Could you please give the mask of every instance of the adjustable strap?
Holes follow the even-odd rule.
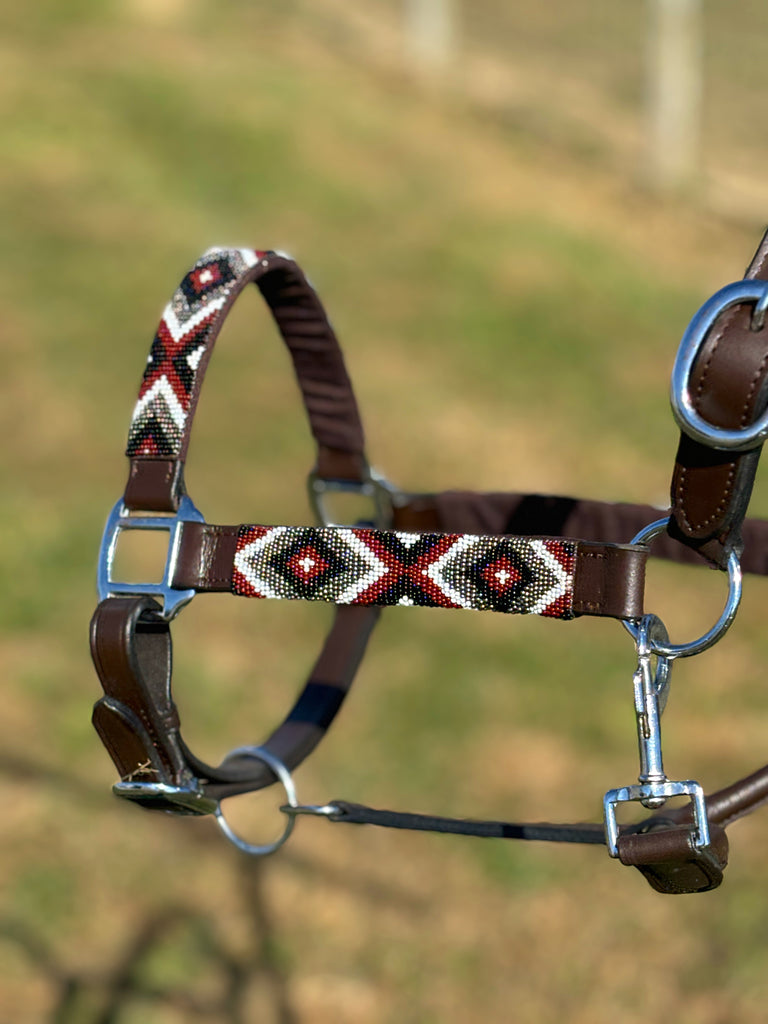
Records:
[[[665,894],[684,894],[708,891],[720,885],[728,859],[728,841],[724,828],[714,822],[710,826],[710,845],[700,848],[696,846],[692,829],[672,818],[663,818],[660,814],[640,824],[620,827],[619,856],[623,864],[637,867],[653,888]],[[288,814],[317,814],[333,822],[475,837],[592,845],[606,845],[604,825],[588,823],[566,824],[483,821],[382,810],[342,800],[335,800],[322,807],[301,806],[281,808]]]
[[[717,449],[695,440],[683,431],[680,438],[671,488],[672,516],[669,529],[670,535],[701,555],[714,565],[724,569],[731,551],[740,552],[741,528],[751,493],[762,445],[741,453]],[[728,310],[708,334],[700,348],[688,384],[688,391],[696,412],[714,427],[739,430],[752,423],[765,409],[768,398],[768,330],[755,328],[753,304],[744,303]],[[745,275],[749,279],[768,280],[768,231]]]
[[[416,530],[526,536],[574,537],[613,544],[625,544],[666,511],[650,505],[605,502],[588,499],[547,495],[451,490],[433,494],[399,494],[393,512],[393,527],[398,530]],[[751,518],[742,523],[742,536],[744,547],[740,568],[746,573],[768,576],[768,521]],[[684,564],[703,565],[696,551],[664,533],[656,540],[650,553],[653,557]]]
[[[634,618],[641,616],[647,548],[547,538],[397,532],[358,528],[322,527],[213,526],[199,523],[184,523],[173,584],[180,589],[225,590],[247,597],[316,600],[345,605],[416,605],[533,614],[562,619],[588,615]]]
[[[179,716],[171,695],[171,638],[168,624],[159,618],[160,606],[149,598],[111,598],[98,605],[91,624],[91,652],[105,695],[94,707],[93,722],[123,781],[161,783],[157,797],[143,805],[179,813],[209,813],[210,801],[265,787],[276,780],[266,763],[243,755],[229,758],[217,768],[207,765],[191,753],[181,737]],[[353,679],[378,616],[376,608],[339,608],[330,634],[302,692],[282,723],[262,745],[269,754],[293,769],[317,746],[340,708]],[[162,796],[162,786],[184,791],[186,804]]]
[[[330,803],[324,816],[332,821],[350,824],[367,824],[396,829],[462,835],[480,838],[497,838],[598,845],[606,844],[602,825],[587,823],[580,824],[514,823],[495,821],[480,821],[376,809],[359,804],[341,800],[335,800]]]
[[[194,413],[210,356],[229,309],[248,283],[257,283],[291,355],[313,435],[318,445],[317,470],[323,476],[360,481],[366,479],[367,467],[363,452],[364,439],[359,413],[339,345],[320,300],[295,262],[283,254],[256,250],[215,248],[208,251],[184,278],[163,315],[154,340],[132,418],[127,449],[132,464],[124,500],[128,510],[176,512],[183,487],[182,476]]]

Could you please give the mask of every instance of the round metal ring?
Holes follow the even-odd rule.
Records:
[[[271,843],[261,845],[251,844],[236,834],[226,819],[219,804],[214,813],[218,826],[230,842],[243,852],[255,856],[263,856],[273,853],[286,842],[293,830],[296,818],[294,814],[287,814],[284,830],[281,836]],[[239,755],[246,755],[262,761],[272,770],[282,784],[285,792],[289,807],[294,808],[299,806],[292,777],[287,767],[277,758],[264,748],[256,746],[244,746],[233,750],[228,754],[227,758]]]
[[[652,636],[647,637],[650,652],[658,656],[672,660],[677,658],[693,656],[709,648],[719,641],[733,622],[740,603],[742,591],[742,575],[740,563],[737,555],[732,551],[728,558],[727,567],[729,586],[725,607],[717,621],[709,630],[696,640],[681,644],[672,644],[659,641]],[[666,529],[669,519],[665,518],[651,523],[637,534],[630,543],[638,545],[647,545],[655,537]],[[640,639],[640,629],[636,622],[629,620],[621,620],[624,626],[637,643]]]

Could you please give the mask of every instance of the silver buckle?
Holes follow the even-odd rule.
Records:
[[[177,514],[149,516],[132,515],[121,500],[117,502],[107,520],[100,549],[97,576],[98,589],[100,600],[119,595],[143,595],[161,597],[163,601],[162,619],[170,621],[184,605],[190,601],[195,594],[195,590],[178,590],[171,585],[177,562],[183,524],[187,522],[205,522],[204,518],[187,495],[182,495]],[[170,536],[163,576],[161,583],[128,583],[112,579],[112,570],[120,533],[125,530],[168,531]]]
[[[308,475],[308,496],[311,509],[317,523],[322,526],[340,526],[365,525],[384,530],[391,526],[393,511],[400,493],[385,477],[372,468],[368,468],[366,478],[361,481],[322,478],[314,471]],[[358,495],[367,498],[371,503],[372,516],[361,520],[356,523],[340,523],[333,520],[326,506],[326,496],[331,493],[341,493]]]
[[[167,813],[205,815],[218,813],[218,801],[206,796],[196,785],[178,786],[160,782],[124,780],[113,785],[112,790],[115,795],[141,804],[166,803],[173,805],[177,810],[167,810]]]
[[[715,426],[701,417],[694,407],[690,386],[690,375],[702,345],[720,316],[732,307],[746,303],[755,303],[750,326],[754,330],[762,329],[768,309],[768,282],[760,280],[744,280],[725,286],[709,299],[693,317],[681,341],[671,377],[671,403],[674,416],[682,431],[696,441],[712,449],[742,451],[756,447],[768,438],[768,412],[753,423],[741,429],[726,429]]]
[[[606,793],[604,799],[604,807],[606,843],[610,856],[614,858],[618,857],[618,826],[616,818],[616,804],[624,802],[639,801],[646,805],[649,800],[658,801],[663,804],[667,798],[684,795],[691,797],[695,829],[694,845],[699,849],[709,846],[711,842],[706,807],[706,802],[702,786],[693,780],[678,782],[670,781],[629,786],[611,790]]]

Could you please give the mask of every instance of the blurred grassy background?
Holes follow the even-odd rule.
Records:
[[[733,862],[722,890],[696,898],[662,898],[600,851],[512,845],[300,824],[288,850],[263,864],[242,860],[207,822],[149,816],[111,798],[113,769],[88,722],[99,689],[86,652],[96,550],[103,520],[125,482],[122,448],[140,373],[159,313],[188,265],[211,243],[288,249],[316,283],[340,335],[364,414],[372,462],[407,489],[512,489],[664,503],[676,440],[666,398],[670,364],[688,317],[714,288],[739,276],[759,238],[766,208],[738,201],[739,220],[686,197],[659,199],[640,185],[639,5],[597,3],[512,10],[486,0],[468,25],[471,58],[530,84],[502,104],[476,95],[467,69],[446,93],[424,88],[396,61],[394,4],[283,3],[190,0],[82,0],[2,8],[0,223],[5,239],[0,287],[5,362],[0,387],[4,445],[0,500],[3,833],[0,849],[0,1021],[173,1023],[178,1021],[395,1022],[672,1020],[694,1024],[763,1021],[766,996],[765,819],[758,816],[732,829]],[[332,734],[296,778],[306,801],[338,796],[408,809],[491,817],[597,818],[604,789],[632,781],[637,771],[631,698],[632,646],[616,623],[534,621],[395,610],[384,616],[354,690]],[[187,475],[190,492],[211,521],[307,522],[302,480],[313,455],[285,356],[255,294],[236,306],[211,366]],[[175,692],[191,745],[208,759],[263,736],[284,712],[314,656],[329,610],[208,598],[193,603],[175,624]],[[668,771],[714,788],[756,766],[763,752],[765,581],[749,580],[739,622],[721,647],[678,668],[665,726]],[[736,92],[752,112],[765,103],[758,8],[742,2],[709,12],[707,161],[696,199],[722,194],[718,157],[727,143],[746,181],[766,140],[721,111]],[[650,603],[682,638],[705,629],[722,603],[722,581],[713,574],[652,566]],[[562,71],[561,89],[531,89],[538,71]]]

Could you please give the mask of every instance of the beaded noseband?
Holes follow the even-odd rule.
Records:
[[[721,883],[729,846],[724,827],[768,798],[768,766],[708,798],[696,781],[669,781],[663,769],[660,726],[673,660],[702,652],[720,639],[737,613],[743,571],[768,574],[768,523],[745,518],[759,453],[768,432],[767,234],[743,282],[724,288],[699,311],[684,337],[673,374],[672,406],[682,431],[673,480],[671,514],[660,520],[652,507],[533,495],[451,491],[435,494],[401,493],[369,467],[358,409],[336,337],[316,294],[296,264],[284,254],[246,249],[211,249],[187,273],[163,314],[149,357],[128,435],[130,470],[125,492],[107,521],[99,565],[99,603],[91,624],[91,653],[105,693],[95,706],[93,722],[121,775],[114,792],[145,807],[185,814],[213,814],[222,830],[240,849],[256,854],[271,852],[285,841],[298,814],[320,815],[331,821],[499,837],[606,844],[610,855],[638,868],[656,890],[676,893],[710,890]],[[342,705],[382,606],[415,605],[539,615],[560,620],[588,615],[618,618],[633,636],[637,653],[633,686],[640,752],[639,783],[610,790],[604,797],[604,823],[565,825],[483,822],[381,811],[338,800],[317,807],[298,802],[290,773],[317,745]],[[318,454],[308,484],[317,526],[208,525],[185,491],[183,471],[194,413],[212,348],[233,302],[248,283],[256,284],[269,307],[292,360]],[[325,601],[336,605],[335,619],[307,682],[282,724],[261,745],[236,748],[216,767],[204,763],[185,745],[171,691],[171,619],[199,592],[227,592],[244,597]],[[649,542],[657,536],[654,555],[676,561],[708,562],[728,574],[728,598],[718,622],[696,642],[672,644],[661,621],[642,607]],[[285,833],[276,843],[255,846],[236,836],[221,810],[223,799],[279,782],[287,792]],[[167,531],[168,550],[162,582],[126,583],[115,578],[115,553],[125,530]],[[332,524],[325,509],[334,491],[350,491],[370,501],[367,522]],[[615,808],[635,801],[656,813],[639,824],[618,826]],[[683,808],[660,810],[673,795],[690,798]]]

